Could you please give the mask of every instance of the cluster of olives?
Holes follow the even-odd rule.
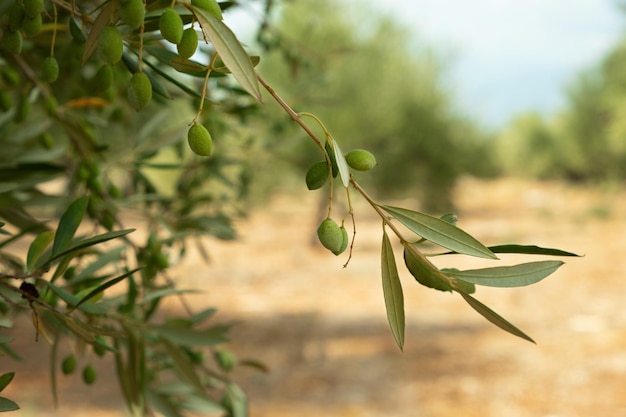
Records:
[[[89,85],[93,92],[105,93],[113,83],[115,76],[114,67],[123,59],[126,42],[131,47],[143,48],[143,42],[136,43],[137,37],[143,39],[144,31],[156,31],[154,16],[146,17],[146,5],[144,0],[117,0],[109,21],[100,20],[103,24],[94,24],[90,29],[97,35],[95,43],[88,43],[91,35],[87,33],[79,22],[86,21],[79,18],[59,15],[51,9],[56,6],[50,3],[46,6],[46,0],[6,0],[12,4],[6,8],[0,22],[0,49],[15,54],[22,54],[23,40],[36,36],[42,29],[42,18],[54,18],[54,31],[67,29],[72,40],[84,50],[83,65],[93,52],[100,62],[91,74]],[[158,19],[158,31],[163,39],[175,45],[180,59],[189,59],[196,53],[199,41],[194,15],[201,13],[222,20],[222,12],[216,0],[192,0],[188,2],[175,2],[163,9]],[[139,112],[151,103],[153,92],[153,82],[150,74],[143,71],[141,61],[128,82],[127,98],[130,106]],[[193,152],[203,156],[209,156],[212,151],[212,140],[208,130],[194,121],[188,132],[188,141]],[[50,55],[41,62],[39,80],[52,84],[59,78],[59,63],[54,56],[55,45],[53,36],[53,43],[50,48]],[[0,107],[4,110],[11,108],[12,100],[11,95],[4,91],[0,95]],[[192,15],[192,24],[186,28],[185,21]],[[103,7],[101,13],[110,13],[111,8]],[[59,35],[59,39],[68,39]]]
[[[72,352],[65,357],[61,363],[61,370],[64,375],[71,375],[76,371],[78,362],[76,357]],[[82,370],[81,375],[83,382],[87,385],[93,384],[97,378],[97,372],[91,364],[86,364]],[[107,352],[103,345],[97,343],[93,345],[93,351],[97,356],[101,357]],[[102,341],[102,337],[96,337]]]
[[[349,241],[347,232],[343,224],[340,226],[333,220],[327,217],[319,226],[317,230],[318,237],[322,245],[336,255],[343,253],[347,248]],[[306,174],[305,181],[309,190],[315,190],[321,188],[328,182],[331,171],[334,178],[339,174],[333,154],[327,145],[326,149],[331,159],[331,170],[326,161],[321,161],[316,163],[310,167]],[[371,152],[361,149],[356,149],[347,153],[344,157],[349,167],[358,171],[366,171],[371,169],[376,166],[376,161],[375,157]]]

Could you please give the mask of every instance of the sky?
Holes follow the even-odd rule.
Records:
[[[417,38],[451,56],[449,80],[461,103],[460,107],[489,126],[501,127],[518,112],[536,110],[548,114],[558,111],[564,104],[564,88],[582,71],[591,67],[605,55],[622,35],[626,18],[612,0],[390,0],[384,2],[369,0],[380,10],[391,14],[414,32]]]
[[[455,94],[461,110],[485,125],[496,129],[502,127],[519,112],[534,110],[547,114],[554,113],[565,104],[564,89],[578,74],[598,63],[624,33],[626,14],[619,11],[615,0],[352,0],[367,2],[375,9],[393,16],[413,33],[418,43],[424,42],[439,51],[448,63],[445,88]],[[238,28],[254,26],[249,11],[226,19],[238,34]],[[253,0],[249,4],[262,4]]]

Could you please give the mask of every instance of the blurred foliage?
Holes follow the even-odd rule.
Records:
[[[451,190],[461,174],[488,175],[494,172],[488,149],[489,141],[485,131],[455,110],[453,93],[445,87],[446,79],[444,62],[433,49],[413,39],[408,30],[389,17],[366,7],[361,2],[301,1],[287,3],[273,12],[275,18],[263,24],[257,39],[266,52],[260,67],[270,83],[285,92],[286,99],[297,109],[305,109],[321,117],[345,149],[358,146],[365,147],[376,155],[380,169],[377,175],[362,179],[364,183],[375,188],[376,194],[385,197],[397,197],[408,193],[419,198],[424,209],[442,211],[451,209]],[[303,147],[311,144],[289,140],[288,136],[302,134],[284,126],[288,122],[283,114],[274,113],[273,117],[276,137],[287,137],[274,151],[302,166],[316,162]]]
[[[623,70],[626,65],[626,38],[624,38],[594,67],[580,74],[566,89],[566,105],[562,111],[550,118],[531,113],[520,115],[504,130],[497,140],[496,155],[504,172],[536,178],[549,178],[580,182],[623,181],[626,177],[626,75]]]

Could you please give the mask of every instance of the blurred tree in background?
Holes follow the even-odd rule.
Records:
[[[564,108],[553,117],[547,118],[531,113],[518,116],[498,137],[496,149],[496,158],[504,172],[538,178],[560,179],[579,182],[623,181],[626,177],[626,75],[623,70],[626,65],[626,37],[616,45],[599,64],[579,75],[566,89],[566,103]]]
[[[455,107],[453,91],[446,87],[446,70],[444,60],[430,47],[411,38],[409,31],[388,16],[380,14],[358,2],[307,1],[287,2],[277,10],[277,23],[267,22],[259,34],[259,43],[273,53],[265,54],[260,66],[271,83],[286,92],[287,100],[297,108],[307,109],[320,116],[337,137],[350,146],[362,146],[376,154],[380,170],[378,175],[364,179],[364,183],[373,186],[378,196],[390,197],[409,194],[419,199],[424,210],[443,211],[452,209],[451,192],[459,176],[465,174],[482,176],[492,174],[494,165],[490,158],[488,135],[481,127],[458,112]],[[302,167],[301,157],[311,154],[302,151],[302,146],[311,146],[301,141],[283,140],[278,146],[287,159],[296,158]],[[277,113],[276,134],[282,135],[284,115]]]

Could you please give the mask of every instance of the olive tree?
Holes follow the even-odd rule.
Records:
[[[229,325],[217,323],[213,307],[194,312],[185,302],[186,288],[179,288],[167,269],[172,261],[185,256],[187,248],[205,235],[230,240],[236,236],[231,220],[246,209],[245,197],[251,185],[250,159],[254,158],[256,135],[245,125],[263,101],[278,108],[306,134],[319,158],[304,178],[309,189],[328,194],[327,214],[317,230],[320,243],[335,255],[344,255],[349,262],[356,231],[351,200],[362,197],[381,219],[381,289],[392,335],[402,350],[405,327],[403,293],[391,240],[397,240],[403,248],[403,264],[419,283],[436,290],[456,293],[486,319],[511,334],[532,341],[527,335],[474,297],[477,285],[512,287],[532,284],[548,276],[563,264],[557,259],[472,270],[440,269],[428,258],[435,255],[474,256],[497,261],[499,252],[567,256],[574,254],[536,246],[506,245],[486,246],[458,227],[454,214],[437,217],[408,208],[377,202],[356,179],[356,171],[376,171],[376,155],[360,147],[343,152],[342,138],[334,136],[317,114],[293,109],[255,68],[261,58],[249,54],[221,17],[233,3],[203,0],[7,0],[0,3],[0,142],[0,235],[0,326],[13,327],[19,315],[32,315],[34,337],[51,346],[51,389],[58,374],[77,372],[77,357],[57,355],[61,340],[90,348],[96,355],[110,357],[117,373],[119,386],[131,415],[181,415],[187,411],[235,416],[247,416],[247,397],[229,375],[234,366],[262,367],[253,360],[238,360],[221,345],[228,340]],[[178,297],[185,308],[174,315],[161,313],[165,297]],[[0,355],[19,359],[9,336],[0,333]],[[86,385],[96,382],[95,370],[87,364],[80,371]],[[0,396],[0,412],[19,408],[12,400]],[[1,371],[0,392],[12,381],[13,372]],[[347,210],[337,209],[336,198],[345,198]]]

